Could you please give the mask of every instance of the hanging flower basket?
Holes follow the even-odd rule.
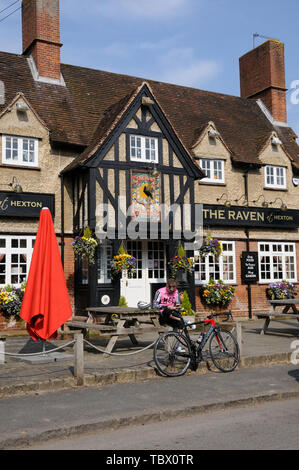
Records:
[[[178,254],[179,255],[172,257],[169,263],[170,273],[170,277],[174,279],[175,279],[178,273],[192,273],[193,263],[193,259],[186,256],[184,248],[181,245],[178,250]]]
[[[208,255],[214,255],[217,262],[219,258],[223,253],[223,248],[221,242],[217,239],[210,236],[208,236],[203,242],[202,246],[200,247],[199,252],[201,257],[204,258]]]
[[[208,284],[200,286],[200,291],[199,293],[202,301],[208,308],[213,309],[217,309],[218,307],[222,308],[226,308],[234,297],[235,288],[233,286],[224,284],[221,280],[217,281],[211,279]]]
[[[125,252],[123,245],[120,246],[119,253],[115,256],[114,256],[111,262],[111,274],[112,278],[115,278],[119,276],[124,272],[125,272],[130,276],[135,273],[136,273],[137,261],[135,257]]]
[[[82,237],[76,236],[72,244],[76,259],[86,258],[89,264],[94,264],[94,259],[95,251],[99,241],[92,237],[92,233],[89,227],[84,230],[84,234]]]
[[[20,288],[18,288],[8,285],[1,289],[0,290],[0,310],[4,318],[14,320],[22,320],[19,316],[24,295],[26,284],[27,283],[23,283]]]
[[[297,294],[294,284],[290,283],[286,281],[280,281],[282,282],[278,282],[270,283],[266,289],[266,294],[267,298],[272,300],[279,299],[294,299]]]

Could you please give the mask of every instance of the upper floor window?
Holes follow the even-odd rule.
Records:
[[[206,175],[207,176],[200,181],[206,182],[223,183],[224,183],[224,161],[219,159],[200,159],[200,165],[202,169]]]
[[[285,168],[280,166],[266,165],[265,168],[265,187],[272,188],[278,188],[285,189],[286,187],[286,170]]]
[[[156,138],[141,136],[134,135],[130,135],[130,159],[135,161],[146,162],[158,162],[158,139]]]
[[[2,135],[2,163],[5,164],[19,165],[30,166],[38,166],[38,140],[33,138]]]

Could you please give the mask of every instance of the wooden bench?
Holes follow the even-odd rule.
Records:
[[[84,332],[90,330],[94,330],[98,332],[100,339],[110,339],[105,350],[104,357],[107,357],[114,347],[119,337],[129,336],[133,344],[137,346],[138,342],[135,335],[139,335],[145,333],[155,333],[159,334],[166,330],[158,323],[158,317],[159,311],[155,310],[138,310],[134,308],[122,307],[87,307],[88,317],[74,317],[69,321],[66,322],[67,327]],[[113,319],[113,315],[117,315],[117,319]]]
[[[262,329],[261,328],[260,334],[265,334],[269,326],[271,319],[278,318],[283,319],[281,320],[288,319],[297,319],[299,322],[299,312],[296,305],[299,305],[299,299],[286,299],[282,300],[267,300],[270,305],[269,312],[258,313],[256,317],[265,317],[265,322]],[[282,312],[278,313],[274,311],[278,306],[283,307]],[[290,309],[293,310],[289,313],[288,313]]]

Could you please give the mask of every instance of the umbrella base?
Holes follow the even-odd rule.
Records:
[[[42,355],[22,357],[14,358],[15,359],[19,361],[21,361],[28,362],[33,364],[48,363],[71,359],[73,358],[73,355],[65,353],[58,353],[52,352],[54,353],[50,353]]]

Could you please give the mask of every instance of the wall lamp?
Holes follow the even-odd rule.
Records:
[[[246,207],[248,207],[249,203],[245,194],[242,195],[237,199],[234,200],[235,203],[239,202],[242,198],[244,200],[243,205]]]
[[[13,191],[19,193],[23,192],[23,190],[16,177],[14,175],[11,183],[9,183],[10,188],[11,187]]]
[[[256,203],[260,200],[261,197],[263,197],[262,207],[267,208],[269,206],[269,202],[266,201],[264,196],[262,193],[258,198],[257,200],[254,200],[251,202]]]
[[[273,204],[278,200],[282,201],[281,202],[280,210],[281,209],[283,211],[287,210],[287,205],[284,203],[283,202],[281,198],[279,197],[277,197],[274,201],[269,203],[269,204]]]
[[[0,184],[0,186],[10,186],[14,192],[20,193],[24,191],[23,190],[21,186],[18,182],[17,178],[14,175],[13,177],[12,182],[8,184],[7,183],[3,184]]]
[[[230,200],[226,199],[224,203],[224,204],[226,207],[230,207],[231,205]],[[228,194],[224,193],[220,196],[221,197],[216,199],[217,202],[220,201],[223,197],[224,196],[227,198],[227,195]]]
[[[214,129],[210,129],[208,132],[208,136],[214,138],[219,137],[220,135],[218,131]]]

